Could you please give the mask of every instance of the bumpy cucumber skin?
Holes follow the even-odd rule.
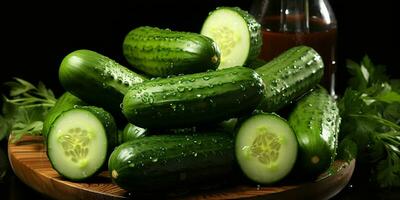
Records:
[[[264,86],[258,74],[252,69],[241,67],[234,67],[210,72],[179,76],[165,79],[158,79],[152,80],[133,86],[125,96],[123,102],[123,113],[130,122],[141,127],[148,128],[174,128],[189,127],[194,125],[220,121],[250,113],[257,107],[263,95]]]
[[[130,123],[128,123],[123,130],[119,133],[118,134],[118,143],[121,144],[129,141],[134,140],[138,138],[143,137],[147,134],[147,129],[142,128]]]
[[[60,66],[59,73],[59,80],[64,88],[71,93],[89,104],[101,107],[113,113],[120,113],[120,104],[122,101],[124,95],[132,85],[143,82],[146,79],[142,76],[133,72],[107,57],[90,50],[78,50],[71,53],[64,58]]]
[[[289,118],[289,123],[295,132],[299,145],[299,152],[296,166],[297,165],[302,172],[313,175],[318,175],[328,169],[331,164],[335,159],[338,140],[339,127],[341,119],[339,114],[339,110],[335,101],[328,93],[325,89],[319,86],[313,91],[299,101]]]
[[[129,32],[123,43],[123,53],[128,62],[134,67],[135,67],[149,75],[158,76],[166,76],[171,75],[195,73],[217,68],[220,62],[220,52],[215,42],[211,39],[205,36],[195,33],[173,31],[166,29],[162,29],[145,26],[143,27],[139,27]]]
[[[268,112],[274,112],[287,105],[317,85],[320,81],[323,75],[324,65],[321,57],[315,50],[310,47],[304,46],[298,46],[290,49],[280,55],[263,66],[256,69],[256,72],[262,77],[265,87],[264,97],[259,106],[258,109]]]
[[[66,92],[61,96],[60,96],[53,108],[49,111],[43,123],[42,135],[45,137],[45,142],[47,139],[47,135],[48,135],[51,124],[53,124],[54,120],[63,112],[72,108],[76,106],[83,106],[87,104],[81,100],[77,97],[68,92]]]
[[[107,163],[107,157],[111,154],[112,150],[116,147],[118,141],[117,139],[118,135],[117,128],[115,121],[112,115],[108,112],[101,108],[93,106],[79,106],[66,110],[57,116],[55,120],[53,120],[49,130],[49,134],[47,138],[47,154],[51,164],[54,169],[61,175],[70,180],[75,181],[82,181],[100,172]],[[52,145],[49,140],[52,128],[57,119],[63,116],[63,114],[74,109],[80,109],[92,113],[102,124],[106,134],[107,134],[107,155],[104,156],[104,161],[102,165],[96,170],[91,174],[86,175],[88,176],[79,179],[71,177],[57,170],[57,169],[53,163],[49,152],[52,151],[51,147]]]
[[[109,172],[114,182],[121,187],[129,191],[148,191],[165,190],[190,184],[199,183],[225,177],[231,173],[234,165],[234,150],[233,139],[225,134],[217,133],[203,133],[196,135],[163,135],[143,137],[136,140],[125,143],[116,148],[109,158]]]
[[[233,11],[234,12],[241,16],[245,22],[246,22],[249,34],[249,41],[250,39],[249,46],[249,51],[245,53],[247,53],[247,59],[242,64],[243,66],[248,64],[255,60],[258,56],[261,50],[262,44],[261,25],[257,22],[253,16],[246,11],[238,7],[218,7],[213,11],[209,13],[209,16],[216,12],[219,12],[223,10]],[[207,18],[206,21],[208,20]]]

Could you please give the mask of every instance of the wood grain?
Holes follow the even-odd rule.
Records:
[[[120,199],[135,198],[131,194],[111,182],[107,170],[94,177],[89,181],[77,183],[66,180],[57,173],[52,167],[47,157],[42,137],[38,136],[27,136],[16,144],[9,143],[8,148],[8,152],[11,165],[15,173],[21,180],[34,189],[50,197],[57,199],[83,199],[87,200],[98,199]],[[316,199],[328,199],[336,194],[347,184],[350,179],[354,169],[355,163],[354,160],[349,164],[340,161],[336,161],[333,175],[320,176],[319,180],[298,184],[292,184],[276,186],[268,186],[258,187],[243,183],[229,187],[192,192],[181,194],[168,194],[162,197],[167,197],[171,199],[186,199],[199,200],[206,199],[210,200],[219,199]]]

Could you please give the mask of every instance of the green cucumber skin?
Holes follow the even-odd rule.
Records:
[[[49,130],[55,119],[63,112],[72,108],[76,106],[82,106],[87,105],[87,104],[77,97],[68,92],[66,92],[61,96],[60,96],[53,108],[50,110],[45,119],[43,123],[42,135],[45,137],[45,142],[49,131]]]
[[[59,73],[59,79],[62,85],[66,90],[88,103],[92,105],[101,107],[113,113],[120,113],[120,104],[122,101],[124,95],[132,85],[143,82],[146,79],[142,76],[133,72],[107,57],[93,51],[87,50],[78,50],[71,53],[64,58],[60,66]]]
[[[252,69],[256,69],[265,65],[266,63],[267,65],[267,62],[261,59],[256,59],[248,63],[246,63],[245,67],[251,68]]]
[[[310,90],[319,83],[323,75],[324,65],[321,57],[315,50],[310,47],[304,46],[298,46],[290,49],[280,55],[263,66],[256,69],[256,72],[261,76],[266,87],[265,88],[264,97],[259,106],[258,109],[268,112],[274,112],[294,101],[306,92]]]
[[[158,79],[152,80],[133,86],[125,96],[123,102],[123,113],[130,122],[141,127],[148,128],[176,128],[189,127],[195,125],[220,121],[250,113],[256,108],[263,96],[264,86],[258,74],[252,69],[241,67],[234,67],[210,72],[179,76],[165,79]]]
[[[335,159],[338,140],[339,127],[341,118],[340,119],[339,110],[335,101],[328,93],[325,89],[319,86],[316,90],[313,91],[299,101],[294,110],[289,117],[289,123],[295,132],[299,145],[299,151],[297,164],[302,171],[308,174],[318,175],[328,169],[331,164]],[[318,156],[319,162],[313,164],[312,159],[314,156]]]
[[[211,39],[205,36],[195,33],[173,31],[166,29],[162,29],[145,26],[143,27],[139,27],[129,32],[123,43],[123,53],[128,62],[134,67],[135,67],[149,75],[158,76],[166,76],[171,75],[195,73],[217,68],[220,62],[220,52],[215,42]]]
[[[147,129],[142,128],[130,123],[128,123],[123,130],[119,133],[118,134],[118,138],[119,142],[117,143],[121,144],[129,141],[134,140],[138,138],[143,137],[147,134]]]
[[[162,135],[145,137],[122,144],[111,154],[108,165],[110,174],[114,182],[121,187],[129,191],[145,191],[166,190],[170,188],[182,186],[220,178],[225,177],[230,174],[234,166],[234,148],[233,139],[225,134],[213,133],[204,133],[196,135]]]
[[[248,55],[247,59],[244,64],[250,63],[251,62],[255,60],[258,56],[261,50],[262,44],[261,25],[255,20],[254,16],[253,16],[246,11],[238,7],[220,7],[215,10],[226,9],[231,10],[241,15],[246,22],[248,26],[248,29],[250,37],[250,46]]]
[[[107,155],[110,155],[112,151],[117,145],[117,139],[118,135],[117,128],[115,121],[112,115],[108,112],[101,108],[93,106],[77,106],[67,110],[66,110],[57,116],[55,120],[53,120],[49,130],[49,134],[51,134],[51,130],[53,126],[53,125],[60,116],[61,118],[63,114],[73,109],[79,109],[87,111],[93,114],[102,124],[106,134],[107,134]],[[88,177],[80,179],[72,178],[62,173],[55,168],[53,164],[50,156],[48,156],[48,157],[53,168],[54,169],[61,175],[73,181],[82,181],[88,178],[90,177]],[[98,167],[100,168],[94,173],[92,175],[98,174],[105,167],[107,163],[107,157],[109,156],[105,156],[104,160],[104,164]],[[50,136],[46,138],[47,148],[47,155],[49,155],[49,152],[52,151],[51,146],[50,139],[49,141]]]

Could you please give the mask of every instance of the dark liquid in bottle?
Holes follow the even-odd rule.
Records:
[[[276,17],[271,17],[265,18],[263,24],[267,24],[263,31],[263,44],[260,58],[269,61],[270,60],[292,47],[300,45],[306,45],[315,49],[322,57],[325,65],[324,77],[321,83],[329,90],[331,94],[334,94],[334,75],[336,68],[336,59],[335,55],[336,43],[336,37],[337,31],[336,26],[330,27],[318,19],[310,19],[309,26],[310,28],[308,32],[284,32],[274,31],[281,29],[280,16]],[[294,18],[287,18],[287,24],[296,19]]]

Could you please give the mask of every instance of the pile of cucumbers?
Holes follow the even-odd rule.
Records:
[[[317,86],[323,75],[323,63],[319,54],[310,47],[300,46],[290,49],[271,61],[255,67],[262,43],[260,26],[249,13],[238,8],[221,7],[210,13],[204,24],[200,34],[174,31],[152,27],[138,27],[128,33],[123,42],[123,53],[132,68],[145,74],[139,74],[105,56],[90,50],[78,50],[71,53],[62,60],[59,71],[59,79],[66,92],[59,99],[46,118],[43,129],[49,160],[56,171],[69,180],[82,181],[107,168],[113,181],[122,188],[132,191],[166,190],[181,186],[223,180],[235,173],[243,173],[251,180],[261,184],[269,184],[281,180],[294,170],[313,178],[328,168],[335,159],[340,119],[336,103],[323,87]],[[276,113],[289,105],[293,108],[287,121]]]

